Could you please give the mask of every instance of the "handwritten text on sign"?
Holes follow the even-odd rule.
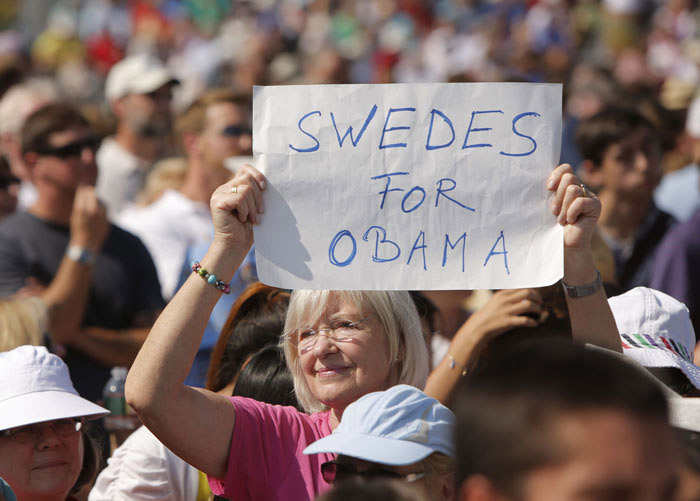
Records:
[[[258,166],[269,179],[263,223],[255,228],[256,256],[259,276],[265,283],[287,288],[362,289],[450,289],[511,288],[551,284],[561,277],[563,268],[562,231],[549,211],[545,180],[558,161],[561,136],[561,85],[499,83],[495,84],[422,84],[256,87],[254,93],[254,146]]]

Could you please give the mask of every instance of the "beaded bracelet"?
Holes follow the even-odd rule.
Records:
[[[225,294],[230,294],[230,285],[218,279],[214,274],[210,274],[206,269],[202,268],[198,261],[193,261],[191,264],[191,268],[194,273],[196,273],[209,283],[213,285],[218,289]]]
[[[466,376],[467,372],[467,368],[463,366],[457,362],[456,361],[450,353],[447,353],[447,357],[449,358],[449,365],[450,369],[454,370],[456,368],[460,370],[461,370],[461,376]]]

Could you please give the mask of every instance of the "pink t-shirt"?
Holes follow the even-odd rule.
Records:
[[[208,478],[213,493],[239,501],[248,500],[284,500],[295,501],[307,499],[311,500],[331,487],[323,479],[320,472],[320,465],[335,458],[334,454],[303,455],[303,451],[310,443],[331,434],[330,411],[308,415],[290,407],[272,405],[241,397],[230,397],[236,411],[235,423],[230,450],[228,470],[225,479]]]

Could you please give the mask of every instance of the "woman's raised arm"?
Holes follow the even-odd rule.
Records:
[[[162,443],[183,459],[210,476],[222,479],[227,469],[230,444],[235,418],[234,408],[226,397],[208,391],[185,386],[184,381],[191,367],[212,310],[222,292],[193,272],[158,318],[130,370],[126,384],[126,398],[144,423]],[[231,181],[219,187],[212,196],[210,205],[215,237],[200,266],[221,280],[228,283],[253,243],[253,225],[259,222],[263,209],[263,193],[267,186],[264,176],[252,166],[243,166]]]
[[[564,227],[564,283],[582,290],[588,289],[583,297],[573,297],[568,292],[566,298],[574,339],[580,342],[589,343],[618,352],[622,351],[619,335],[605,292],[599,285],[599,275],[595,267],[591,250],[591,241],[601,210],[601,201],[582,184],[574,174],[570,165],[564,164],[557,167],[550,175],[547,182],[547,189],[554,193],[551,205],[552,212]],[[589,292],[597,287],[594,293]]]

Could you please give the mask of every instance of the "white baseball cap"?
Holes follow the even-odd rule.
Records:
[[[440,452],[451,457],[455,456],[453,435],[455,424],[454,414],[446,407],[416,388],[408,385],[396,385],[384,391],[370,393],[353,402],[345,410],[340,423],[333,433],[309,445],[303,452],[307,455],[321,453],[333,453],[387,465],[398,466],[416,463],[435,452]]]
[[[695,345],[695,335],[687,307],[681,302],[662,292],[644,287],[637,287],[621,295],[609,298],[609,303],[615,319],[622,343],[623,353],[645,367],[672,367],[679,368],[696,388],[700,388],[700,368],[693,363],[693,353]]]
[[[670,422],[672,426],[683,429],[695,432],[700,432],[700,398],[694,397],[678,397],[668,399],[669,404]]]
[[[0,430],[41,422],[76,417],[83,417],[93,419],[108,415],[109,411],[79,396],[71,381],[68,366],[57,356],[52,354],[44,347],[25,345],[0,354]]]
[[[124,58],[112,67],[107,77],[105,87],[105,94],[108,101],[113,101],[131,94],[144,94],[152,92],[169,83],[176,84],[180,82],[173,74],[160,60],[146,54],[140,54]]]

